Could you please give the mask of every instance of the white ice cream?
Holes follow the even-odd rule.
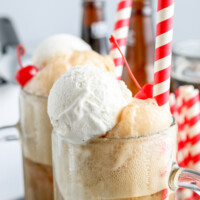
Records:
[[[81,39],[72,35],[66,34],[59,34],[50,37],[41,42],[33,54],[33,56],[32,60],[34,65],[40,68],[41,68],[52,61],[55,57],[72,53],[73,50],[81,50],[79,51],[91,50],[90,46],[85,42]]]
[[[113,128],[117,122],[117,118],[122,108],[131,102],[131,93],[122,81],[118,81],[112,74],[94,66],[76,66],[63,75],[63,76],[56,81],[51,90],[48,100],[48,113],[52,124],[55,130],[66,137],[67,140],[72,143],[79,144],[92,138],[93,137],[102,135]]]

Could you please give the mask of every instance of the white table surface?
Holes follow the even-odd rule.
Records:
[[[20,198],[24,196],[23,177],[22,158],[21,153],[21,149],[19,141],[4,142],[0,140],[0,200],[14,200]],[[0,127],[7,125],[16,124],[19,118],[18,103],[19,87],[15,85],[7,84],[3,84],[5,85],[0,85]],[[14,135],[18,135],[17,129],[13,128],[12,129],[0,130],[0,138],[4,135],[9,134]]]

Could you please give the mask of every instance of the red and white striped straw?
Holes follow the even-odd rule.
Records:
[[[181,106],[178,107],[177,112],[178,113],[177,115],[178,131],[179,129],[178,136],[178,157],[177,155],[179,165],[182,167],[186,167],[186,168],[190,167],[188,165],[190,161],[190,154],[189,150],[190,148],[190,144],[188,136],[188,132],[187,113],[187,101],[186,96],[187,98],[187,93],[193,91],[194,89],[195,88],[191,85],[180,86],[176,93],[177,95],[177,104],[180,104],[180,100],[182,101]],[[192,190],[186,189],[183,189],[179,190],[179,200],[192,200],[193,198],[193,194]]]
[[[185,112],[187,124],[187,129],[186,129],[188,136],[187,147],[189,150],[189,154],[187,167],[191,168],[195,170],[199,170],[200,168],[200,114],[199,95],[199,90],[193,88],[195,87],[191,86],[184,86],[183,90],[183,94],[185,102],[186,112]],[[196,199],[195,194],[190,190],[185,190],[183,196],[184,200],[192,200]]]
[[[188,189],[184,189],[182,188],[180,189],[179,190],[179,195],[177,196],[179,196],[178,200],[195,200],[193,197],[193,191]]]
[[[166,189],[162,190],[162,198],[160,199],[165,200],[169,200],[169,191],[166,187]]]
[[[175,112],[175,117],[177,121],[179,131],[178,134],[178,151],[177,158],[178,162],[181,167],[191,168],[195,170],[199,171],[200,167],[200,101],[199,90],[196,89],[191,85],[180,86],[176,91],[176,99],[174,99],[174,95],[170,94],[169,102],[170,104],[170,109],[173,115]],[[192,200],[199,199],[199,196],[191,190],[185,189],[181,188],[183,189],[179,189],[179,200]]]
[[[168,106],[169,98],[170,79],[171,67],[172,44],[173,30],[174,5],[174,0],[158,0],[157,17],[156,35],[155,52],[154,73],[154,80],[153,95],[154,97],[157,101],[159,106]]]
[[[175,116],[176,118],[176,109],[177,111],[176,101],[175,94],[174,93],[170,93],[169,100],[169,102],[171,114]]]
[[[127,38],[128,34],[130,19],[132,7],[132,0],[119,0],[118,2],[116,16],[113,34],[112,34],[116,39],[118,43],[123,54],[125,54]],[[123,67],[123,60],[120,53],[119,52],[114,45],[113,43],[111,46],[110,53],[110,54],[113,58],[115,65],[115,74],[117,78],[117,79],[121,79]]]
[[[188,91],[185,96],[187,101],[186,100],[187,112],[186,114],[188,127],[188,132],[190,144],[189,153],[190,151],[190,166],[192,169],[199,170],[200,168],[200,115],[199,96],[199,90],[195,89],[192,91]]]
[[[179,87],[176,91],[177,105],[177,114],[176,118],[178,127],[178,139],[177,137],[178,143],[178,151],[177,156],[178,164],[182,167],[186,167],[188,162],[188,158],[189,152],[187,146],[187,137],[186,126],[185,113],[186,111],[185,104],[183,96],[183,90],[185,86],[181,86],[183,87]]]

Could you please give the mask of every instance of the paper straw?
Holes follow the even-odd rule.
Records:
[[[200,101],[199,90],[196,89],[191,85],[180,86],[176,91],[176,100],[173,94],[170,94],[169,101],[170,105],[170,109],[172,113],[175,117],[177,121],[179,133],[178,131],[178,152],[177,159],[180,166],[188,168],[191,168],[195,170],[200,170]],[[179,200],[191,200],[200,199],[200,197],[198,196],[191,190],[181,188],[179,191]]]
[[[179,196],[178,200],[195,200],[193,197],[193,191],[188,189],[179,189]]]
[[[155,52],[154,73],[154,82],[153,95],[154,97],[157,101],[159,106],[168,106],[169,98],[170,79],[171,67],[172,44],[173,28],[174,5],[174,0],[158,0],[157,17],[156,35]]]
[[[132,0],[119,0],[118,2],[116,16],[115,21],[113,34],[112,34],[116,39],[118,43],[123,54],[125,54],[127,38],[129,29],[130,18],[131,14],[132,6]],[[123,67],[123,60],[120,54],[113,44],[111,45],[110,54],[113,58],[115,65],[115,74],[117,78],[117,79],[121,79]]]
[[[169,192],[167,188],[163,190],[162,191],[162,200],[169,200]]]
[[[190,156],[189,151],[189,144],[187,130],[187,125],[186,114],[187,110],[186,103],[185,95],[187,91],[191,91],[194,89],[193,86],[182,86],[178,88],[176,92],[177,100],[177,106],[178,104],[177,112],[177,116],[178,131],[179,129],[178,136],[178,151],[177,158],[178,162],[181,167],[186,167],[187,169],[188,165]],[[191,190],[185,189],[179,189],[179,200],[191,200],[193,196],[193,192]]]
[[[175,116],[176,114],[177,106],[176,105],[176,101],[175,94],[174,93],[170,93],[169,100],[169,102],[171,114]]]
[[[187,112],[186,114],[188,127],[188,132],[190,143],[190,150],[189,148],[190,156],[190,166],[191,168],[196,170],[200,170],[200,115],[199,96],[199,91],[196,89],[192,90],[194,91],[187,91],[186,96],[185,95],[187,102],[186,100]]]
[[[188,136],[187,148],[189,149],[189,155],[187,167],[195,170],[199,170],[200,164],[200,115],[199,96],[199,91],[192,86],[185,86],[183,89],[183,96],[185,101],[186,113],[187,129],[186,129]],[[192,200],[196,199],[195,193],[192,192],[187,190],[183,196],[186,200],[187,200],[191,199]]]
[[[182,167],[186,167],[188,163],[189,149],[188,151],[187,144],[187,140],[186,123],[185,113],[186,111],[185,104],[184,100],[183,95],[184,86],[181,86],[183,87],[179,87],[176,91],[177,107],[177,114],[176,118],[178,127],[178,139],[177,137],[178,143],[178,149],[177,158],[178,164]]]

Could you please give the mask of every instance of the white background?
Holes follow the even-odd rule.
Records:
[[[25,41],[35,40],[39,40],[53,34],[57,33],[66,32],[78,35],[80,34],[81,10],[81,0],[0,0],[0,16],[8,16],[12,18],[18,31],[21,40]],[[179,41],[187,39],[196,38],[200,38],[200,11],[199,13],[200,5],[200,0],[175,0],[176,3],[175,8],[175,16],[174,41]],[[113,26],[114,17],[117,0],[106,0],[106,17],[108,22],[109,34],[111,33]],[[152,0],[154,5],[155,5],[156,0]]]
[[[31,42],[39,41],[50,35],[58,33],[69,33],[77,35],[80,35],[81,9],[81,0],[0,0],[0,16],[7,16],[12,19],[22,42]],[[21,157],[21,152],[19,142],[12,142],[5,144],[0,142],[0,199],[5,200],[14,199],[14,197],[19,197],[23,195],[23,189]],[[174,42],[195,38],[200,38],[200,14],[199,10],[200,6],[200,0],[176,0],[175,11]],[[18,88],[11,86],[0,86],[0,126],[7,124],[16,123],[18,116],[18,104],[17,102]],[[106,0],[106,16],[108,24],[108,33],[109,35],[112,31],[117,0]],[[16,134],[16,130],[11,130],[11,133]],[[155,9],[155,0],[153,0]]]

